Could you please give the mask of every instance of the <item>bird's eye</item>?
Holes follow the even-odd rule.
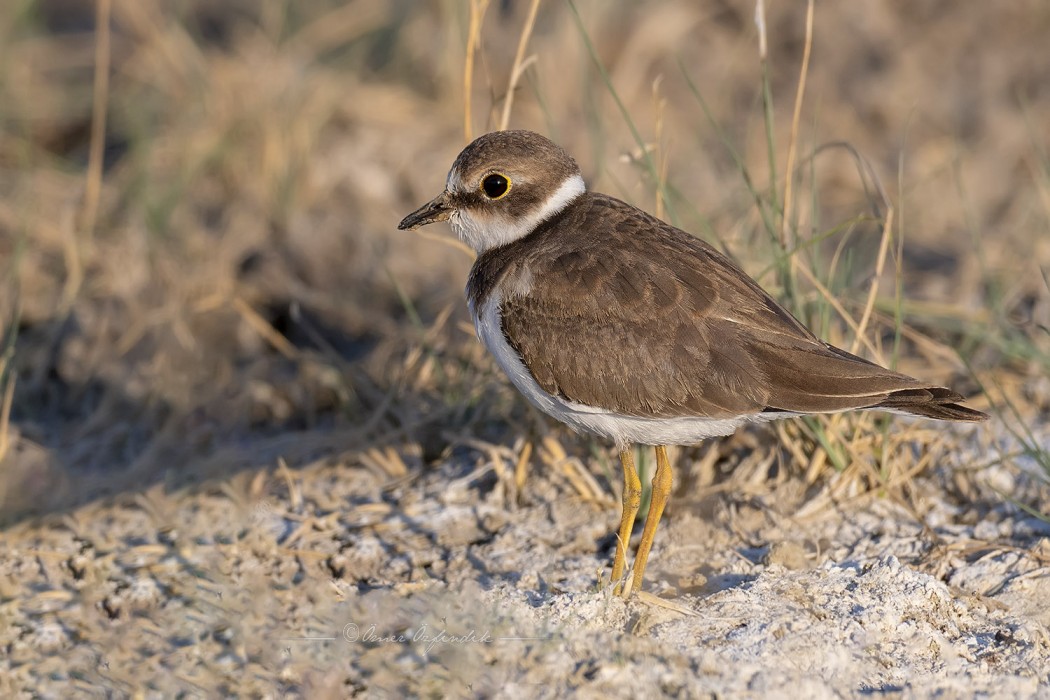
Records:
[[[487,176],[482,180],[481,187],[484,193],[489,199],[496,200],[506,195],[510,188],[510,179],[503,175],[498,173],[494,173]]]

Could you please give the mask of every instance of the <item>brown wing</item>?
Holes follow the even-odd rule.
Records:
[[[962,397],[893,372],[821,342],[728,259],[703,242],[624,203],[602,195],[587,194],[533,235],[521,253],[532,278],[526,294],[508,294],[502,304],[503,331],[541,386],[549,392],[577,402],[635,416],[670,417],[687,415],[720,418],[765,411],[830,412],[882,405],[908,411],[911,405],[939,404],[970,411],[948,403]],[[938,412],[927,407],[924,416]]]

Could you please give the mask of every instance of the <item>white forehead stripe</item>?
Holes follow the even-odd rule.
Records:
[[[446,191],[453,192],[459,189],[461,185],[461,176],[458,170],[454,168],[449,171],[446,181]]]
[[[574,174],[564,180],[558,188],[539,208],[516,219],[508,219],[497,215],[485,216],[483,212],[470,213],[464,210],[455,210],[448,221],[459,238],[469,245],[479,254],[493,248],[508,244],[529,234],[541,223],[560,212],[570,203],[586,191],[585,184],[580,174]]]

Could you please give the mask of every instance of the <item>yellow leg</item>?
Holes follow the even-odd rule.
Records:
[[[620,594],[620,580],[624,572],[626,551],[640,505],[641,497],[641,484],[638,476],[630,449],[626,449],[620,452],[620,459],[623,470],[624,481],[622,499],[622,512],[612,573],[612,582],[614,586],[614,593]]]
[[[657,466],[653,481],[652,493],[649,510],[644,527],[642,537],[635,560],[633,579],[631,586],[625,593],[625,597],[630,594],[631,590],[640,590],[647,561],[660,519],[672,488],[673,472],[664,446],[656,446]]]

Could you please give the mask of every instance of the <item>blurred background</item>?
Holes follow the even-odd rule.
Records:
[[[768,2],[763,61],[753,0],[578,2],[528,1],[230,0],[7,0],[0,8],[0,433],[0,511],[5,521],[144,486],[229,475],[239,470],[327,458],[352,460],[376,447],[412,445],[420,465],[448,453],[464,435],[511,443],[518,431],[548,429],[505,384],[474,339],[462,294],[471,259],[441,225],[419,234],[395,231],[399,218],[439,192],[453,158],[469,138],[506,124],[548,134],[578,159],[589,185],[648,209],[725,249],[827,338],[850,345],[855,331],[828,300],[860,319],[877,269],[883,271],[861,351],[974,395],[977,408],[1004,402],[1030,420],[1048,411],[1050,223],[1050,5],[1040,0],[999,3],[818,3],[808,43],[805,2]],[[797,255],[810,276],[784,277],[785,253]],[[806,45],[811,46],[798,118],[794,118]]]

